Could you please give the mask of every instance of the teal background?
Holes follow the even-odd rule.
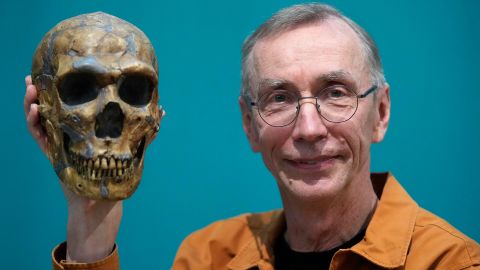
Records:
[[[281,206],[276,186],[258,155],[251,152],[242,129],[237,101],[240,79],[240,47],[243,40],[253,29],[277,10],[298,2],[294,1],[192,1],[61,1],[46,0],[42,1],[4,1],[0,2],[1,52],[2,96],[1,153],[0,226],[0,259],[3,269],[50,269],[50,250],[65,239],[67,211],[63,195],[53,170],[27,131],[23,113],[24,76],[30,72],[31,57],[42,36],[59,21],[78,14],[101,10],[128,20],[143,30],[153,43],[159,57],[161,102],[167,112],[158,137],[148,150],[143,180],[135,195],[124,203],[124,215],[118,238],[120,248],[122,269],[168,269],[182,239],[191,232],[216,220],[251,211],[263,211]],[[479,198],[480,180],[478,176],[480,145],[480,24],[478,20],[480,1],[384,1],[328,1],[365,28],[378,41],[387,79],[391,86],[392,116],[386,140],[373,148],[372,166],[375,171],[391,170],[419,204],[444,218],[478,242],[480,238]]]

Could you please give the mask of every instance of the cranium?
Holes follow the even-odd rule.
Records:
[[[69,189],[80,195],[95,199],[119,200],[129,197],[135,190],[139,184],[143,168],[145,148],[151,143],[159,129],[160,120],[164,111],[157,105],[158,99],[157,83],[158,77],[158,69],[156,57],[151,43],[141,30],[129,23],[116,17],[104,13],[98,12],[74,17],[61,22],[46,34],[37,48],[33,59],[32,70],[32,78],[38,90],[39,110],[42,124],[47,134],[48,144],[47,154],[57,174]]]

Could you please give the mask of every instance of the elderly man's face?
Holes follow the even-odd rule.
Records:
[[[266,124],[258,115],[255,107],[251,115],[244,102],[240,101],[243,113],[244,127],[254,151],[261,152],[264,162],[275,177],[283,195],[292,195],[307,199],[322,196],[336,195],[358,181],[369,177],[370,149],[371,143],[381,141],[387,128],[389,115],[389,101],[388,88],[382,87],[377,94],[377,99],[372,95],[359,100],[357,111],[351,119],[342,123],[331,123],[322,118],[315,107],[313,99],[302,104],[296,121],[285,127],[273,127]],[[371,87],[370,75],[363,56],[359,39],[345,23],[335,18],[319,24],[305,25],[259,42],[254,48],[254,54],[256,74],[254,85],[259,85],[258,94],[276,89],[282,89],[295,92],[299,96],[313,96],[326,87],[334,85],[341,85],[360,93]],[[270,85],[269,81],[284,81],[280,84]]]

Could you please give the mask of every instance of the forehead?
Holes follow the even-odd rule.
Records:
[[[58,31],[54,37],[54,47],[58,54],[64,54],[86,56],[84,55],[94,54],[119,53],[126,52],[127,48],[127,41],[124,36],[120,35],[121,34],[110,31],[106,31],[106,29],[93,26],[86,26],[84,27],[76,27]]]
[[[81,67],[94,69],[90,71],[100,73],[110,71],[120,71],[133,68],[149,69],[156,73],[156,66],[154,52],[149,42],[144,36],[133,29],[105,26],[104,27],[94,26],[78,26],[76,27],[61,29],[52,35],[53,58],[58,62],[57,76],[67,73],[73,69]]]
[[[263,80],[268,79],[278,79],[291,81],[296,83],[300,83],[310,84],[312,79],[320,77],[323,75],[337,72],[341,72],[345,74],[351,74],[353,80],[361,80],[365,75],[365,60],[359,37],[356,34],[346,23],[338,19],[327,19],[325,22],[303,25],[260,41],[255,46],[253,50],[254,66],[257,79]]]

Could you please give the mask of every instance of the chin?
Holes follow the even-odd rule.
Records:
[[[329,175],[324,175],[315,177],[311,175],[298,176],[294,177],[289,177],[285,175],[280,174],[280,178],[277,178],[279,183],[279,188],[281,189],[281,193],[289,194],[300,199],[308,200],[317,199],[334,196],[343,190],[345,186],[346,181],[341,177],[336,177]]]

